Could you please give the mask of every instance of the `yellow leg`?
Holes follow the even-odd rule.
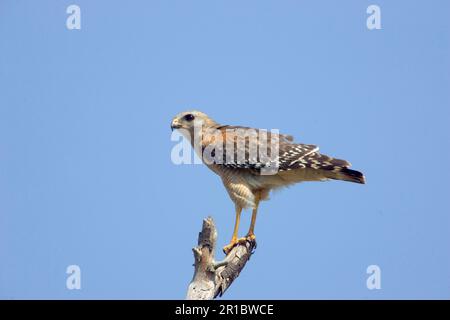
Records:
[[[255,240],[256,238],[255,233],[254,235],[254,230],[257,216],[257,212],[259,204],[260,199],[259,196],[259,194],[255,200],[255,206],[252,211],[252,215],[250,227],[248,232],[247,237],[250,240]]]
[[[236,216],[234,229],[231,241],[227,246],[223,247],[223,250],[225,254],[228,254],[231,250],[238,242],[238,231],[240,222],[240,218],[242,210],[242,208],[236,205]]]
[[[237,206],[236,207],[236,213],[235,224],[233,233],[231,242],[236,242],[237,239],[239,226],[240,222],[240,218],[242,210],[242,208]]]

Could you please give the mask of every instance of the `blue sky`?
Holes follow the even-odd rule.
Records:
[[[300,184],[273,194],[271,200],[261,204],[256,230],[259,247],[246,268],[224,297],[230,299],[311,299],[450,298],[450,223],[449,178],[450,36],[449,1],[142,1],[1,1],[0,12],[0,298],[78,299],[105,298],[172,299],[183,298],[193,273],[191,248],[195,245],[203,218],[211,214],[218,226],[220,247],[229,241],[234,221],[234,208],[219,179],[203,165],[174,165],[171,161],[170,121],[177,112],[193,108],[202,110],[221,123],[279,129],[296,137],[296,141],[320,145],[322,153],[346,159],[367,176],[366,186],[336,181]],[[366,8],[371,4],[380,5],[382,29],[369,31],[366,26]],[[80,265],[82,290],[66,289],[66,267],[73,264]],[[81,30],[66,29],[66,8],[72,3],[81,7]],[[373,263],[381,268],[381,290],[366,289],[366,268]],[[245,234],[250,218],[250,212],[244,212],[241,234]]]

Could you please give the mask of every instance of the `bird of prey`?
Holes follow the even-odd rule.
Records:
[[[189,140],[196,153],[211,170],[221,177],[223,183],[231,199],[234,203],[236,217],[233,234],[230,244],[222,248],[227,255],[236,244],[256,240],[254,230],[259,202],[263,200],[268,200],[269,191],[304,181],[340,180],[364,184],[366,179],[361,172],[349,169],[350,163],[345,160],[336,159],[319,153],[316,145],[295,143],[292,136],[245,127],[224,125],[218,123],[200,111],[186,111],[175,116],[171,123],[171,130],[178,129]],[[246,237],[238,238],[238,231],[241,213],[244,208],[252,208],[251,224]]]

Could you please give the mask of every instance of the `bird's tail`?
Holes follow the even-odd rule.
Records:
[[[364,175],[360,172],[355,170],[349,169],[346,167],[334,167],[333,170],[324,170],[325,172],[326,177],[330,179],[347,181],[356,183],[365,184],[365,179]]]
[[[315,154],[310,155],[309,161],[314,169],[314,164],[316,164],[316,168],[320,170],[325,177],[329,179],[339,180],[352,182],[356,183],[365,184],[365,178],[362,172],[354,170],[348,168],[352,165],[348,161],[334,158],[329,156],[317,153],[313,153]]]

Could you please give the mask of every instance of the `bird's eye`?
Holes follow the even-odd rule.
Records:
[[[188,114],[184,116],[184,119],[187,121],[193,121],[195,118],[196,117],[192,114]]]

